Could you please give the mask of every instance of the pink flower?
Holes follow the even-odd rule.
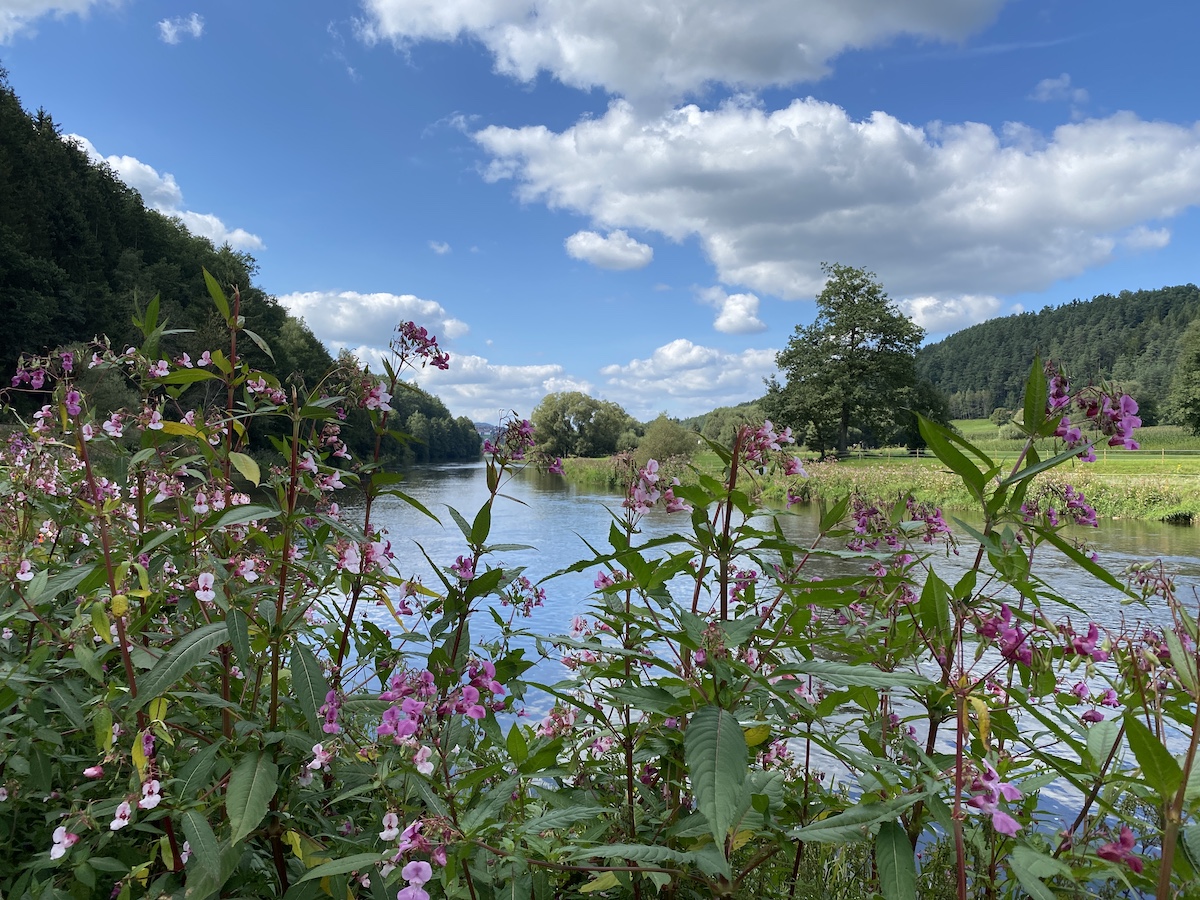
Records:
[[[248,582],[252,583],[258,580],[259,576],[256,572],[256,561],[252,558],[245,558],[238,567],[237,573]]]
[[[31,563],[27,560],[21,560],[16,575],[17,580],[24,582],[28,582],[32,580],[35,574],[32,569]]]
[[[152,809],[158,806],[161,801],[161,787],[160,783],[156,778],[142,784],[142,797],[138,803],[138,807],[142,809]]]
[[[418,887],[429,881],[432,877],[432,868],[428,862],[421,860],[414,860],[406,865],[402,870],[401,875],[412,884]]]
[[[471,581],[475,576],[473,560],[467,557],[459,556],[450,568],[451,572],[464,582]]]
[[[104,773],[103,766],[98,764],[87,768],[83,772],[84,776],[90,779],[96,779],[102,777]]]
[[[127,801],[122,801],[117,807],[112,821],[109,826],[112,831],[116,831],[124,827],[130,823],[132,816],[132,808]]]
[[[1124,862],[1136,873],[1142,873],[1144,866],[1143,861],[1132,852],[1135,844],[1135,839],[1133,834],[1127,826],[1122,826],[1118,840],[1103,845],[1097,850],[1097,854],[1100,858],[1114,862]]]
[[[385,829],[378,834],[381,840],[388,841],[394,840],[400,835],[399,824],[399,820],[397,814],[393,812],[388,812],[383,816],[382,823]]]
[[[202,367],[207,366],[212,362],[210,352],[211,351],[205,350],[197,362],[197,365]]]
[[[214,583],[214,575],[211,573],[201,573],[197,579],[197,583],[198,587],[195,593],[196,598],[203,602],[211,602],[215,600],[216,595],[213,589]]]
[[[318,743],[313,746],[312,751],[314,755],[314,759],[307,764],[307,769],[315,771],[322,769],[328,770],[329,764],[333,757],[333,753],[324,749],[322,744]]]
[[[50,856],[52,860],[57,860],[66,854],[67,850],[80,840],[79,835],[68,832],[64,826],[59,826],[54,831],[52,837],[53,842],[50,852]]]
[[[548,466],[548,474],[560,475],[564,474],[563,465],[561,457],[558,457]]]
[[[431,760],[432,752],[430,748],[426,746],[421,746],[413,757],[413,761],[418,771],[422,774],[428,776],[432,775],[434,769],[434,765]]]

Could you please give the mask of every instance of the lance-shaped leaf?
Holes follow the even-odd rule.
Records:
[[[276,791],[278,783],[278,768],[268,755],[259,750],[248,754],[240,760],[231,773],[226,794],[226,809],[232,831],[231,843],[236,844],[252,832],[267,814],[270,801]]]
[[[735,717],[726,710],[711,706],[699,710],[690,720],[685,737],[684,755],[698,809],[708,821],[717,846],[724,847],[727,834],[742,804],[748,768],[748,749],[742,728]]]
[[[163,693],[217,647],[228,639],[227,624],[220,620],[204,626],[183,636],[138,682],[138,697],[131,702],[131,708],[134,712]]]
[[[876,862],[881,890],[886,900],[916,900],[916,874],[913,847],[903,827],[894,820],[881,824],[875,843]]]

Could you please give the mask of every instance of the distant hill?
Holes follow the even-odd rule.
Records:
[[[124,184],[109,167],[92,163],[82,149],[63,138],[60,127],[45,110],[26,113],[0,67],[0,322],[0,379],[7,380],[22,352],[41,352],[107,335],[118,349],[140,341],[131,319],[156,293],[162,299],[160,320],[183,332],[170,337],[163,348],[173,356],[186,352],[194,358],[229,341],[223,324],[215,314],[202,274],[206,268],[224,285],[239,285],[246,327],[261,336],[273,351],[273,360],[248,341],[239,343],[240,354],[259,369],[315,386],[335,362],[305,324],[252,282],[257,267],[252,257],[191,234],[181,222],[146,208],[139,193]],[[394,425],[413,435],[413,444],[390,455],[389,463],[477,459],[481,440],[469,418],[454,419],[440,400],[418,389],[396,393]],[[358,459],[372,454],[376,438],[364,413],[351,409],[342,435]],[[261,424],[251,435],[264,446],[266,435],[286,424],[277,420]],[[39,404],[43,399],[17,396],[16,402]],[[117,394],[112,405],[126,404],[126,396]]]
[[[995,319],[965,329],[919,351],[917,369],[948,397],[952,418],[987,417],[996,407],[1019,408],[1031,360],[1036,351],[1065,365],[1074,379],[1120,381],[1138,400],[1148,421],[1155,417],[1157,400],[1167,395],[1178,355],[1178,339],[1190,322],[1200,317],[1200,287],[1189,284],[1072,301],[1057,307]]]

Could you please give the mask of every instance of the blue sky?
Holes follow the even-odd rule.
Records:
[[[933,338],[983,319],[1102,293],[1195,281],[1200,221],[1200,63],[1192,45],[1200,29],[1200,5],[1180,0],[1138,6],[1107,0],[297,0],[284,5],[236,0],[0,0],[0,60],[27,109],[43,108],[154,205],[202,233],[255,255],[259,284],[307,321],[324,342],[374,359],[397,321],[411,317],[430,328],[452,354],[452,370],[420,375],[455,413],[493,421],[503,408],[526,414],[547,391],[577,389],[620,403],[636,416],[689,415],[756,397],[794,326],[812,321],[822,259],[867,267]]]

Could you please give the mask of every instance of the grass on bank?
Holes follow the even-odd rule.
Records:
[[[1031,495],[1045,506],[1058,506],[1066,483],[1083,492],[1101,517],[1200,522],[1200,438],[1176,426],[1154,426],[1138,430],[1141,451],[1127,451],[1098,446],[1096,463],[1074,463],[1038,477]],[[919,499],[950,509],[971,508],[976,504],[957,478],[932,456],[912,457],[900,448],[892,452],[831,462],[806,461],[809,478],[768,477],[761,486],[763,497],[770,502],[785,503],[789,490],[806,500],[830,500],[852,492],[883,499],[911,492]],[[566,459],[565,474],[572,482],[594,488],[621,490],[628,481],[628,469],[613,459]],[[1022,442],[1000,438],[998,428],[987,420],[957,420],[952,423],[964,436],[1000,461],[1015,462]],[[699,471],[716,475],[721,469],[716,454],[703,449],[690,462]],[[677,473],[686,480],[686,471]]]

